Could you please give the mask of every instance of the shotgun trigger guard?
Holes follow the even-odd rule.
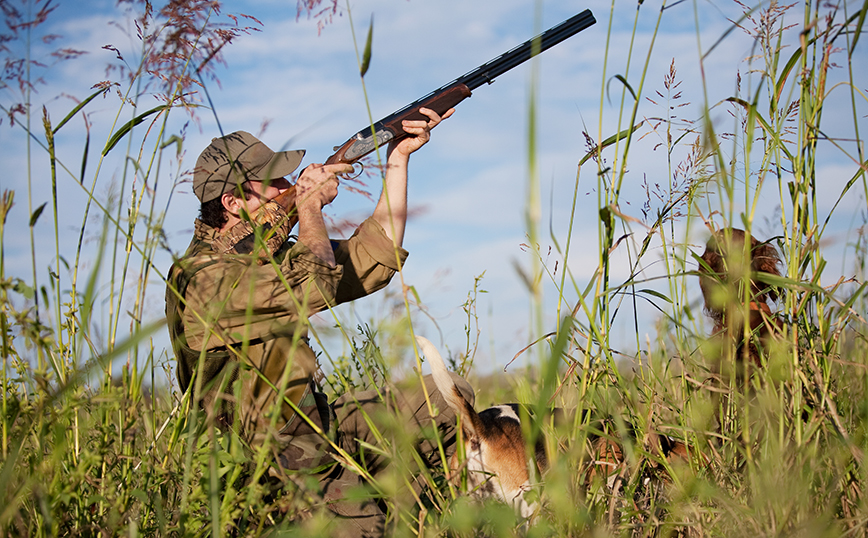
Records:
[[[360,161],[352,163],[354,171],[350,174],[345,174],[341,176],[348,180],[355,180],[361,176],[365,169],[364,164]]]

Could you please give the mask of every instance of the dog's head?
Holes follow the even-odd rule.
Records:
[[[777,291],[758,280],[755,275],[762,273],[779,276],[779,267],[781,261],[776,249],[767,242],[760,242],[742,230],[733,228],[725,228],[714,233],[709,239],[699,265],[700,285],[703,294],[706,312],[721,326],[729,305],[740,304],[744,296],[742,286],[746,280],[750,285],[750,300],[759,306],[778,299]]]
[[[730,342],[737,358],[761,365],[761,342],[764,346],[776,326],[769,303],[778,300],[778,290],[762,281],[761,274],[780,276],[779,268],[781,260],[776,249],[767,242],[760,242],[742,230],[726,228],[717,232],[709,239],[699,265],[700,283],[703,294],[706,314],[714,321],[713,332],[719,342]],[[736,375],[742,375],[740,360],[736,365]],[[745,329],[757,337],[744,338]],[[724,361],[719,366],[728,368],[731,364]]]
[[[457,450],[449,464],[458,479],[462,470],[466,470],[467,484],[470,493],[479,498],[495,497],[514,507],[523,518],[529,518],[536,512],[537,504],[528,502],[525,498],[525,493],[531,489],[532,482],[529,470],[529,465],[538,467],[542,464],[537,453],[534,461],[529,461],[517,405],[496,405],[477,414],[478,420],[473,420],[470,427],[464,425],[471,421],[462,420],[462,431],[464,438],[464,450],[462,455]]]

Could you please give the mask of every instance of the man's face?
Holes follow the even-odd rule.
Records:
[[[264,204],[273,199],[283,192],[288,189],[291,185],[286,178],[281,177],[265,181],[248,181],[246,191],[249,193],[246,200],[239,200],[245,208],[247,212],[251,214]]]

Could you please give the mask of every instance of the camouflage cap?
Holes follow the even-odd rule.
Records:
[[[250,133],[243,131],[237,131],[222,137],[214,138],[209,146],[199,155],[194,172],[193,191],[202,203],[213,200],[234,189],[236,185],[249,181],[259,181],[280,178],[292,173],[300,164],[305,152],[301,150],[274,152]]]

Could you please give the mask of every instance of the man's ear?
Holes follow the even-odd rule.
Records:
[[[221,202],[225,210],[231,215],[236,217],[240,217],[240,211],[242,207],[239,199],[235,197],[232,193],[224,193],[221,197]]]

